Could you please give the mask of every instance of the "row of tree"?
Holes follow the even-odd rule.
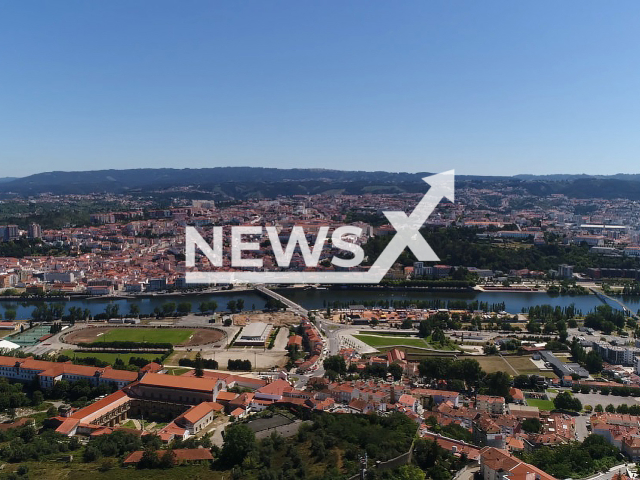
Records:
[[[228,359],[227,369],[230,371],[252,371],[252,365],[249,360],[233,359]]]

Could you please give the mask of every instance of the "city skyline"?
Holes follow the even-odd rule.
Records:
[[[257,3],[238,5],[156,2],[151,10],[142,2],[112,2],[100,5],[71,2],[61,5],[39,3],[2,5],[0,38],[7,47],[2,52],[0,115],[3,175],[21,177],[40,172],[154,167],[197,168],[231,165],[365,170],[442,171],[453,168],[462,174],[499,175],[581,173],[592,174],[637,173],[635,154],[640,144],[633,127],[638,124],[638,67],[632,60],[638,35],[633,23],[640,7],[631,1],[617,4],[615,9],[594,2],[514,5],[502,1],[485,4],[404,3],[398,7],[375,2],[366,5]]]

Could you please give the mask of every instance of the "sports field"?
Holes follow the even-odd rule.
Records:
[[[527,398],[526,401],[527,405],[537,407],[541,410],[550,411],[554,410],[555,408],[553,401],[550,400],[534,399]]]
[[[83,328],[78,328],[70,332],[64,337],[64,341],[71,344],[90,343],[98,344],[102,342],[121,341],[156,343],[170,343],[174,345],[180,345],[193,346],[210,344],[222,341],[225,337],[225,333],[221,330],[213,328],[173,328],[159,327],[155,328],[135,327],[90,326]]]
[[[490,373],[498,371],[503,371],[513,376],[520,374],[525,374],[529,375],[534,374],[554,378],[557,376],[550,371],[540,371],[531,360],[531,356],[527,355],[520,356],[514,355],[507,355],[503,356],[495,355],[489,356],[479,356],[473,358],[478,361],[485,372]]]
[[[117,341],[147,342],[158,343],[184,344],[195,331],[190,329],[173,329],[151,328],[114,328],[99,336],[93,343]]]

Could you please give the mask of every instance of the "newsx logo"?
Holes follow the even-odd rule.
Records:
[[[231,266],[242,268],[263,268],[263,258],[243,258],[242,252],[260,251],[260,243],[255,241],[246,241],[245,236],[262,236],[266,230],[276,262],[281,269],[289,267],[297,245],[307,267],[317,267],[321,254],[329,233],[329,227],[325,226],[319,228],[313,247],[309,247],[303,227],[294,226],[285,249],[281,242],[276,227],[248,226],[232,226],[231,231]],[[202,251],[214,267],[222,267],[223,251],[223,226],[213,227],[213,241],[211,245],[204,240],[195,227],[186,226],[186,248],[187,266],[195,266],[195,259],[196,247]],[[358,237],[362,236],[362,229],[354,226],[341,226],[333,231],[331,238],[332,245],[336,248],[353,253],[353,257],[349,259],[344,259],[334,255],[330,262],[339,267],[347,268],[359,265],[364,258],[364,251],[360,246],[344,239],[346,235]]]
[[[383,212],[397,232],[373,265],[366,271],[191,271],[186,273],[186,282],[191,284],[216,283],[272,283],[291,284],[344,283],[372,284],[379,283],[406,247],[409,247],[419,261],[439,261],[438,257],[418,231],[443,198],[455,202],[454,188],[455,178],[454,170],[423,178],[431,187],[409,216],[401,211],[387,211]],[[329,226],[320,227],[313,248],[308,245],[303,227],[294,226],[287,245],[283,247],[275,227],[247,226],[232,226],[231,231],[231,266],[235,268],[263,268],[263,258],[242,258],[243,251],[259,251],[260,243],[253,241],[245,241],[243,237],[254,235],[262,236],[265,228],[277,263],[280,268],[288,268],[297,245],[308,268],[317,267],[321,253],[329,232]],[[194,227],[186,226],[186,267],[196,267],[196,247],[200,250],[214,267],[222,267],[223,251],[223,226],[213,227],[213,240],[210,245]],[[358,238],[363,232],[358,226],[340,226],[331,233],[332,246],[351,253],[353,257],[346,259],[334,256],[330,262],[337,267],[350,268],[360,265],[364,258],[364,252],[360,246],[345,239],[348,235]]]

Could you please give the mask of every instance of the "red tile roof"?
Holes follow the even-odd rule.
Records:
[[[173,452],[175,456],[175,460],[177,463],[184,462],[213,460],[213,456],[209,450],[204,448],[197,448],[195,449],[174,449]],[[124,461],[123,464],[128,465],[139,463],[142,458],[144,451],[135,451],[128,456]],[[158,456],[161,456],[165,454],[166,450],[158,450]]]
[[[212,393],[217,381],[217,379],[167,375],[154,373],[147,373],[139,382],[140,385],[144,385],[176,389],[198,391],[203,392]]]
[[[192,407],[180,416],[179,418],[184,418],[188,422],[193,424],[197,423],[201,419],[213,411],[217,412],[221,411],[225,408],[218,403],[214,402],[203,402],[193,407]]]
[[[125,399],[129,399],[126,393],[119,389],[118,391],[79,410],[70,415],[70,418],[81,419],[85,419],[90,416],[96,413],[102,409],[108,407],[112,404],[121,402]]]
[[[80,420],[75,418],[66,418],[62,423],[55,431],[58,433],[65,435],[69,435],[73,430],[75,428],[80,424]]]
[[[285,391],[292,390],[291,385],[286,380],[279,379],[259,389],[258,388],[258,392],[268,395],[278,395],[282,396]]]

